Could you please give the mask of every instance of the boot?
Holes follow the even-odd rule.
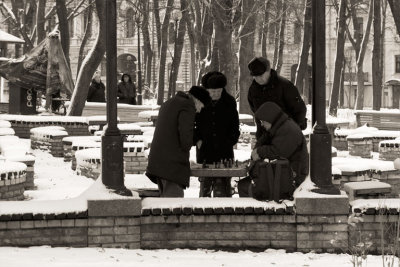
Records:
[[[213,193],[213,197],[231,197],[232,195],[231,191],[231,186],[230,182],[231,178],[228,178],[224,177],[222,178],[215,178]]]
[[[199,177],[200,184],[200,188],[199,197],[211,197],[212,187],[213,183],[213,179],[212,178],[202,177],[200,179]]]

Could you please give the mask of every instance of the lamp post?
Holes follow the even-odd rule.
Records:
[[[106,34],[106,55],[107,63],[106,67],[107,85],[107,102],[106,106],[107,112],[107,127],[102,137],[102,181],[105,186],[113,190],[118,194],[127,196],[131,196],[132,192],[126,188],[124,184],[123,161],[123,138],[117,126],[117,79],[116,75],[117,67],[117,59],[116,18],[116,0],[106,0],[106,5],[105,20],[107,21]]]
[[[171,79],[175,76],[174,69],[175,54],[177,50],[178,29],[178,23],[181,18],[182,18],[182,14],[180,10],[174,10],[172,14],[172,18],[174,22],[175,27],[174,44],[174,57],[171,65],[170,78]],[[174,82],[170,82],[169,93],[168,98],[170,98],[175,95],[176,89],[176,81]]]
[[[140,32],[141,16],[139,12],[136,15],[137,32],[138,42],[138,86],[137,103],[138,105],[142,105],[142,80],[141,61],[140,40]]]
[[[331,145],[332,141],[326,123],[326,80],[325,44],[325,1],[317,0],[312,0],[312,78],[312,88],[313,92],[312,97],[312,119],[313,131],[310,138],[310,172],[311,180],[316,184],[318,188],[312,191],[319,193],[336,195],[341,193],[332,183],[331,162]]]

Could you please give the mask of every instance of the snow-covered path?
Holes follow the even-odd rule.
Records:
[[[237,253],[220,251],[202,250],[137,250],[115,249],[89,248],[55,248],[43,247],[17,248],[5,247],[0,249],[0,258],[1,266],[14,267],[20,266],[41,267],[45,266],[58,267],[72,266],[81,267],[104,267],[112,266],[125,267],[139,266],[143,267],[148,266],[166,267],[171,266],[193,267],[230,266],[249,266],[253,267],[257,266],[292,267],[350,267],[354,265],[351,262],[351,255],[341,254],[287,253],[283,250],[276,250],[270,249],[259,253],[247,251],[241,251]],[[381,256],[368,256],[367,261],[361,266],[382,266],[382,260]],[[394,266],[398,266],[396,262]]]

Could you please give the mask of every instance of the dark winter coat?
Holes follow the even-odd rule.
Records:
[[[197,148],[197,163],[204,163],[205,160],[208,164],[212,164],[221,160],[234,158],[233,146],[237,143],[240,134],[239,127],[239,119],[235,99],[224,90],[222,91],[221,98],[215,103],[211,103],[202,109],[200,113],[196,115],[195,126],[195,145],[199,139],[203,141],[200,149]]]
[[[136,94],[136,88],[134,83],[132,82],[125,83],[124,81],[120,81],[118,85],[118,92],[117,96],[119,97],[119,103],[134,104],[136,104],[136,98],[135,100]]]
[[[273,159],[284,158],[288,159],[291,167],[295,174],[295,178],[296,186],[299,186],[303,182],[309,171],[309,155],[307,149],[307,144],[302,132],[296,123],[284,113],[278,113],[276,120],[269,131],[265,131],[256,143],[255,148],[261,159]]]
[[[281,107],[283,111],[287,114],[299,125],[301,129],[305,129],[307,127],[306,122],[306,107],[296,87],[291,82],[277,74],[275,70],[271,69],[271,75],[267,84],[261,86],[254,79],[249,89],[248,96],[248,100],[251,110],[255,113],[258,108],[264,103],[269,101],[275,103]],[[256,119],[257,128],[257,132],[256,134],[257,138],[261,136],[264,130],[260,125],[260,121]]]
[[[154,178],[158,177],[178,184],[188,188],[189,184],[190,172],[189,152],[193,143],[193,134],[195,115],[195,105],[193,101],[186,93],[178,92],[175,96],[164,103],[160,108],[153,139],[148,160],[147,175],[153,182],[156,182]]]
[[[93,79],[90,85],[87,97],[87,101],[90,102],[106,102],[105,97],[105,86],[100,80],[100,83],[98,83]]]

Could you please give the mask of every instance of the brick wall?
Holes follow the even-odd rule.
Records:
[[[24,199],[24,193],[26,178],[26,171],[17,171],[19,172],[10,173],[12,172],[6,173],[0,173],[0,200],[20,200]]]
[[[9,108],[9,104],[7,103],[2,102],[1,104],[0,102],[0,113],[8,113]]]
[[[353,156],[359,156],[365,158],[371,158],[371,152],[373,149],[373,145],[372,138],[354,139],[347,138],[349,154]]]
[[[51,126],[63,126],[70,136],[85,136],[90,135],[88,128],[88,123],[72,122],[61,122],[57,121],[53,122],[32,122],[18,121],[14,121],[10,120],[11,125],[15,132],[15,135],[21,138],[26,138],[26,139],[30,138],[30,129],[38,127]]]

